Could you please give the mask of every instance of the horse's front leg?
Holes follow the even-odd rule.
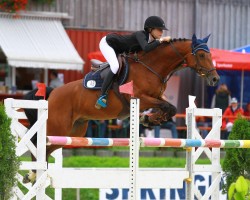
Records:
[[[149,96],[143,96],[145,97],[141,98],[141,102],[142,108],[147,108],[145,109],[152,108],[153,108],[152,114],[151,112],[150,115],[144,116],[142,115],[140,122],[142,123],[146,125],[157,125],[161,123],[162,121],[166,121],[168,120],[175,115],[177,111],[176,107],[171,104],[165,100],[161,98],[161,99],[154,98]]]

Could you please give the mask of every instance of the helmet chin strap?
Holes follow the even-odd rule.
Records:
[[[150,31],[149,33],[151,37],[149,38],[153,40],[152,41],[156,39],[151,33]],[[150,40],[150,42],[151,42],[151,41]]]

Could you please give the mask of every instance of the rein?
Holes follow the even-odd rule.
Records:
[[[127,57],[132,59],[136,62],[139,63],[145,67],[159,78],[161,81],[162,82],[159,96],[157,97],[159,98],[161,97],[164,91],[164,86],[169,79],[172,75],[165,78],[160,75],[160,74],[153,70],[150,66],[139,60],[138,56],[135,52],[134,57],[130,57],[128,54]]]
[[[145,67],[154,74],[160,79],[162,83],[162,87],[161,88],[159,97],[161,97],[162,93],[164,92],[163,90],[164,86],[174,73],[180,69],[181,67],[182,69],[182,64],[181,66],[176,68],[170,72],[170,74],[166,77],[165,78],[163,77],[158,73],[152,69],[153,68],[143,62],[139,59],[137,54],[135,53],[133,57],[132,57],[127,54],[125,55],[126,57],[131,59],[138,63],[139,63]],[[180,63],[185,64],[186,60],[185,59],[178,51],[175,47],[171,41],[170,44],[172,48],[178,56],[182,58],[182,62]]]
[[[181,68],[182,68],[182,66],[180,67],[175,68],[174,70],[170,72],[170,74],[166,77],[165,78],[163,77],[158,73],[152,69],[153,68],[143,62],[139,59],[137,54],[135,52],[134,57],[128,56],[130,55],[124,55],[127,57],[133,60],[138,63],[139,63],[145,67],[159,78],[164,85],[169,79],[170,79],[173,74]],[[170,44],[172,48],[175,52],[182,60],[180,65],[186,63],[186,61],[185,57],[182,56],[173,44],[173,42],[170,42]]]
[[[166,78],[164,78],[155,71],[148,65],[141,61],[140,60],[138,57],[138,56],[135,52],[134,57],[132,57],[128,55],[125,56],[133,60],[138,63],[139,63],[145,67],[159,78],[162,82],[162,83],[166,83],[167,82]]]

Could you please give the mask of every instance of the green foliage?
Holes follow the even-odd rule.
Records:
[[[225,149],[226,153],[226,155],[224,161],[222,165],[222,168],[225,173],[225,180],[226,180],[222,187],[225,194],[228,191],[231,184],[236,181],[239,176],[242,176],[247,178],[248,180],[250,177],[250,149],[241,149],[234,148],[230,149]],[[246,119],[240,118],[234,122],[234,125],[232,131],[229,136],[230,141],[231,140],[250,140],[250,124]]]
[[[231,200],[250,200],[250,181],[246,179],[242,176],[240,176],[237,180],[237,181],[232,183],[229,188],[228,193],[228,199]]]
[[[11,192],[12,188],[16,183],[16,179],[15,175],[16,175],[19,168],[20,162],[18,158],[15,153],[15,139],[10,130],[11,119],[6,115],[4,105],[0,103],[0,199],[2,200],[9,199],[11,196]]]
[[[28,0],[1,0],[0,3],[0,11],[9,12],[13,12],[11,13],[17,12],[21,10],[25,10],[28,2]]]

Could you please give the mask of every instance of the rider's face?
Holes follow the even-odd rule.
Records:
[[[158,28],[155,28],[151,30],[151,35],[156,39],[160,39],[161,38],[163,34],[163,30]]]

